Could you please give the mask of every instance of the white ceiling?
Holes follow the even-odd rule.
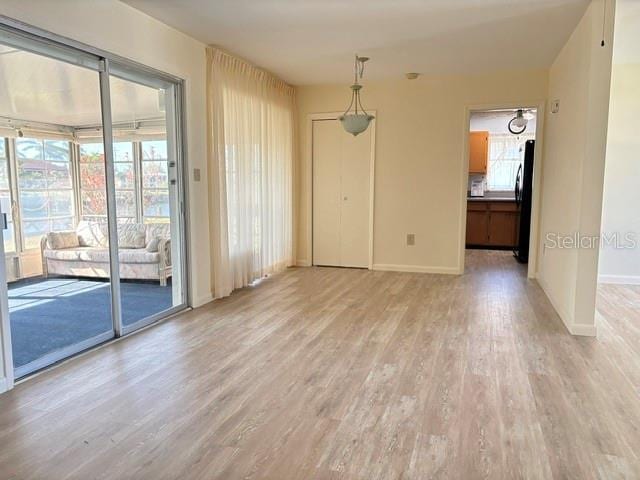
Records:
[[[96,125],[101,123],[100,95],[97,72],[31,53],[0,45],[0,117],[7,117],[17,121],[38,122],[66,126],[74,126]],[[111,82],[112,117],[114,122],[127,122],[164,116],[160,109],[158,91],[148,87],[112,77]]]
[[[370,56],[366,78],[371,79],[398,77],[409,71],[427,74],[472,73],[500,70],[536,68],[549,66],[583,14],[590,0],[180,0],[123,0],[124,2],[205,43],[218,45],[271,71],[293,84],[343,83],[350,80],[354,53]]]

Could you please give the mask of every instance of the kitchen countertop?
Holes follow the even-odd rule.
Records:
[[[476,202],[515,202],[515,198],[513,197],[495,197],[491,196],[479,197],[471,197],[467,196],[467,201]]]

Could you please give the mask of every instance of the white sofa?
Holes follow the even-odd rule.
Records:
[[[43,276],[53,275],[109,278],[109,257],[107,227],[105,223],[81,221],[75,230],[48,233],[41,240]],[[120,271],[120,279],[158,280],[164,287],[171,274],[171,250],[169,224],[142,224],[135,223],[118,225],[118,236]]]

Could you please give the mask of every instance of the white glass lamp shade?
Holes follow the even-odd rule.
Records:
[[[528,123],[528,119],[524,115],[524,111],[521,109],[519,109],[516,114],[516,116],[509,121],[508,126],[508,130],[513,134],[519,135],[525,131]]]
[[[513,119],[512,125],[517,128],[522,128],[528,125],[528,121],[525,117],[521,116],[518,116]]]
[[[368,128],[369,124],[375,117],[371,115],[367,114],[362,114],[350,114],[342,115],[339,119],[342,123],[344,129],[349,133],[355,136],[363,132]]]

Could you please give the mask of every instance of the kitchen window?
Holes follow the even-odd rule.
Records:
[[[526,140],[535,140],[535,134],[528,132],[520,135],[506,134],[489,134],[489,155],[487,177],[487,190],[508,191],[513,190],[516,175],[518,167],[522,161]]]

